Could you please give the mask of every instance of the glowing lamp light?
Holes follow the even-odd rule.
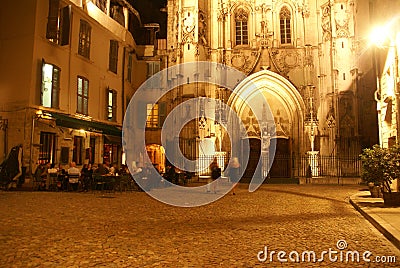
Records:
[[[389,35],[389,31],[388,27],[384,27],[380,26],[382,27],[377,27],[372,30],[369,39],[371,44],[373,44],[379,47],[383,47],[385,43],[388,39]]]

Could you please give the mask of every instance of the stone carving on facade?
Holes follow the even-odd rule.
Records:
[[[275,135],[276,137],[287,138],[289,137],[288,132],[288,130],[289,120],[284,118],[285,117],[281,116],[281,112],[280,109],[278,109],[275,114],[276,116],[274,117],[275,123]]]
[[[261,49],[257,50],[247,49],[243,49],[239,50],[233,50],[233,52],[230,52],[226,53],[224,59],[227,64],[247,74],[251,74],[250,73],[255,67],[258,62],[261,55]]]
[[[208,46],[207,35],[207,24],[206,22],[207,18],[205,13],[201,10],[199,10],[198,21],[198,39],[200,44],[204,46]]]
[[[196,20],[194,16],[194,12],[193,8],[188,8],[182,13],[184,14],[184,18],[182,20],[182,30],[183,28],[182,35],[182,42],[185,43],[194,43],[195,41],[195,36]]]
[[[244,118],[243,122],[245,126],[245,128],[249,137],[260,137],[261,135],[260,128],[257,119],[251,109],[249,109],[246,116]]]
[[[355,124],[355,122],[353,114],[352,97],[348,95],[342,96],[339,101],[340,121],[339,120],[341,132],[340,135],[346,137],[350,137],[354,135],[353,131]]]
[[[277,65],[278,68],[281,73],[287,76],[290,70],[296,68],[303,66],[302,60],[302,56],[299,52],[299,51],[293,49],[289,50],[285,49],[273,49],[271,54],[272,58]]]
[[[350,35],[349,30],[349,26],[348,22],[349,22],[348,18],[344,19],[337,19],[335,20],[336,24],[336,36],[339,38],[346,38]]]
[[[323,39],[325,41],[330,41],[332,36],[331,16],[331,8],[329,2],[322,6],[322,21]]]

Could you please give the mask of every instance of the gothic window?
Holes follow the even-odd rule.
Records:
[[[280,22],[280,32],[281,44],[291,44],[292,37],[291,36],[291,13],[287,7],[283,7],[280,12],[279,14]]]
[[[248,45],[248,14],[245,10],[241,9],[239,9],[235,14],[235,36],[236,40],[235,44],[238,45]]]

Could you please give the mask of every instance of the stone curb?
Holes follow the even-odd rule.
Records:
[[[368,212],[364,211],[369,209],[362,208],[358,205],[357,201],[353,201],[359,198],[357,193],[349,198],[349,201],[358,212],[365,218],[379,231],[396,247],[400,250],[400,236],[397,237],[392,234],[398,232],[392,228],[390,225],[375,213],[373,212]]]

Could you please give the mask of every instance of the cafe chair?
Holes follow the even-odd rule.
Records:
[[[69,174],[68,177],[68,188],[69,192],[71,190],[76,191],[78,190],[79,180],[80,175],[78,174]]]
[[[58,185],[58,173],[49,173],[49,186],[48,190],[51,191],[57,191],[59,190]]]

